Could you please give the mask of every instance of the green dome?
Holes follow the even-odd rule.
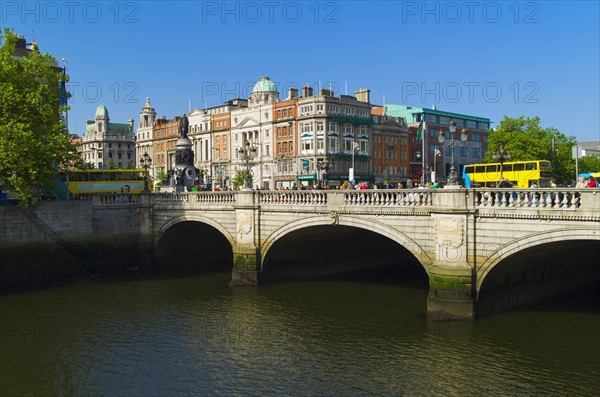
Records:
[[[255,85],[252,91],[252,93],[264,92],[271,92],[278,93],[277,89],[275,85],[270,79],[269,77],[261,77],[260,79]]]
[[[95,115],[95,119],[107,119],[109,118],[107,109],[106,108],[104,105],[100,105],[97,109]]]

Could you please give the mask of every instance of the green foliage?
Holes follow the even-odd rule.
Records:
[[[511,161],[542,160],[548,160],[552,162],[553,172],[558,183],[573,181],[575,170],[575,163],[571,155],[571,149],[576,143],[575,137],[567,137],[555,128],[541,128],[539,117],[529,118],[512,118],[505,116],[498,127],[490,134],[485,162],[494,162],[493,154],[501,144],[506,151],[511,151]]]
[[[109,161],[108,168],[109,170],[113,170],[117,169],[117,168],[114,161],[112,159]]]
[[[43,55],[33,50],[26,58],[18,59],[13,57],[17,37],[11,30],[4,28],[4,35],[0,34],[0,122],[0,183],[16,193],[22,205],[26,205],[44,189],[51,187],[57,168],[66,168],[75,150],[69,141],[62,111],[69,109],[64,105],[59,106],[59,87],[63,74],[61,69],[57,68],[55,59],[47,53]]]
[[[234,189],[239,189],[240,187],[244,187],[246,177],[248,174],[251,182],[253,181],[252,174],[250,173],[245,169],[241,169],[236,172],[236,173],[233,179],[232,178],[232,182]]]
[[[596,155],[586,156],[579,158],[578,163],[578,173],[585,173],[589,172],[593,173],[600,172],[600,155]]]

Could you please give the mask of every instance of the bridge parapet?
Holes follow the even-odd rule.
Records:
[[[547,209],[560,210],[581,208],[582,210],[591,209],[598,209],[600,196],[595,189],[550,188],[534,189],[505,189],[490,188],[486,189],[473,189],[473,205],[477,208],[502,207]]]

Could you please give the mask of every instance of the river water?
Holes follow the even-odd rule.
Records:
[[[365,395],[468,396],[484,395],[521,396],[566,395],[593,396],[600,390],[600,321],[597,285],[582,292],[521,310],[482,318],[472,322],[436,323],[426,320],[426,286],[399,282],[389,278],[352,278],[282,283],[243,288],[227,288],[230,272],[197,274],[180,268],[150,273],[140,273],[77,282],[45,289],[0,295],[0,396],[59,396],[300,395],[361,396]]]

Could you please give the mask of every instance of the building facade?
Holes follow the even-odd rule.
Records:
[[[453,158],[457,172],[461,174],[464,164],[481,163],[487,152],[491,120],[487,118],[449,112],[441,111],[434,108],[430,109],[398,105],[386,105],[386,114],[405,118],[408,124],[409,134],[410,178],[415,184],[431,182],[433,180],[443,180],[447,178]],[[438,138],[440,131],[445,135],[447,141],[460,141],[460,133],[464,128],[467,134],[467,141],[454,144],[454,154],[450,145],[440,145]],[[452,137],[449,131],[449,124],[452,119],[456,124],[456,131]],[[424,127],[421,139],[416,135],[422,120]]]
[[[96,111],[94,120],[88,120],[86,123],[86,129],[81,138],[81,153],[84,161],[91,164],[98,169],[107,169],[112,168],[119,169],[136,168],[136,160],[135,137],[133,131],[133,119],[129,119],[127,123],[111,123],[108,111],[104,105],[100,105]]]

